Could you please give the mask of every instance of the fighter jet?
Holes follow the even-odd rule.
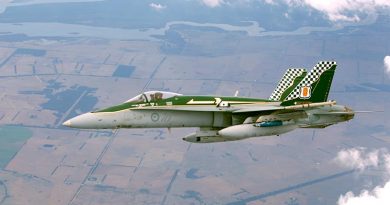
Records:
[[[150,91],[140,94],[121,104],[76,116],[62,124],[67,127],[83,129],[107,129],[130,128],[166,128],[189,127],[196,127],[200,129],[182,139],[186,141],[196,143],[204,143],[234,141],[254,137],[278,135],[289,132],[297,128],[324,128],[331,125],[350,120],[354,117],[355,112],[346,106],[337,105],[335,101],[328,101],[328,96],[335,70],[337,65],[335,61],[320,61],[309,73],[303,68],[288,68],[276,88],[268,99],[251,98],[234,96],[230,97],[218,96],[202,96],[184,95],[176,93],[163,91]]]

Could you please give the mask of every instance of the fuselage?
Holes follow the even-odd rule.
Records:
[[[148,93],[140,97],[139,96],[119,105],[83,114],[75,117],[65,122],[65,126],[83,129],[106,129],[129,128],[164,128],[187,127],[199,127],[208,132],[202,131],[189,138],[199,140],[199,136],[207,135],[218,136],[223,136],[224,139],[233,140],[241,139],[258,136],[279,135],[293,130],[297,128],[322,128],[334,124],[352,119],[354,115],[353,111],[345,106],[337,105],[327,105],[300,110],[286,111],[282,109],[281,102],[272,101],[263,99],[237,97],[193,96],[174,95],[168,98],[148,99],[148,95],[156,95]],[[258,113],[259,107],[264,111]]]
[[[297,128],[323,128],[341,122],[351,120],[354,116],[354,112],[345,106],[337,105],[335,101],[327,101],[334,73],[337,65],[335,61],[319,61],[309,73],[303,68],[288,68],[276,88],[268,99],[237,97],[205,96],[188,96],[170,92],[160,91],[151,91],[145,92],[119,105],[91,112],[77,116],[65,122],[65,126],[84,129],[148,128],[200,127],[198,131],[187,136],[183,139],[190,142],[206,143],[211,142],[219,142],[237,140],[259,136],[279,135],[293,130]]]
[[[188,96],[178,95],[166,99],[148,100],[145,96],[145,100],[140,101],[132,100],[126,102],[118,105],[79,115],[65,122],[64,125],[70,127],[84,129],[105,129],[128,128],[157,128],[166,127],[170,128],[179,127],[204,127],[223,128],[235,124],[232,112],[236,109],[243,106],[274,106],[281,103],[263,99],[236,97],[195,96]],[[243,119],[239,119],[236,123],[240,123]]]

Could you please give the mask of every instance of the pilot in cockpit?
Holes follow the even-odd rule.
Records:
[[[156,101],[164,99],[163,98],[163,93],[159,92],[155,92],[157,93],[151,93],[150,96],[151,101]]]

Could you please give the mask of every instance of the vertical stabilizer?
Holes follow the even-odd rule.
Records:
[[[336,67],[336,62],[332,61],[321,61],[316,64],[314,68],[303,79],[284,100],[283,105],[289,105],[310,102],[310,103],[319,102],[323,102],[327,101],[328,96],[331,85]]]
[[[298,84],[304,78],[307,73],[306,69],[302,68],[289,68],[283,76],[278,85],[269,98],[269,100],[279,101],[283,101],[288,95]]]

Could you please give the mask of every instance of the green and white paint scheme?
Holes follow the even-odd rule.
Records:
[[[83,114],[73,118],[63,123],[64,126],[83,129],[106,129],[129,128],[164,128],[187,127],[200,127],[198,131],[183,138],[187,142],[204,143],[240,140],[252,137],[278,135],[291,131],[297,128],[323,128],[341,122],[348,121],[354,117],[354,111],[345,106],[337,105],[335,101],[327,101],[328,96],[336,66],[336,62],[330,61],[320,61],[309,73],[303,68],[289,68],[268,100],[262,99],[241,97],[205,96],[192,96],[162,91],[151,91],[145,92],[119,105]]]

